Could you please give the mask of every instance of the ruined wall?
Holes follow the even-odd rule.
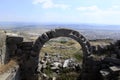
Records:
[[[84,59],[82,72],[78,80],[103,80],[101,75],[100,74],[100,70],[105,69],[101,66],[108,65],[109,67],[107,67],[107,68],[111,67],[109,65],[108,63],[110,62],[110,63],[114,62],[113,63],[120,65],[120,41],[118,41],[113,44],[112,44],[105,46],[97,45],[99,46],[91,46],[89,43],[89,42],[83,35],[79,34],[79,32],[73,30],[65,29],[54,29],[56,30],[49,31],[45,33],[44,33],[40,36],[38,38],[35,42],[36,43],[30,42],[25,42],[23,41],[23,37],[17,36],[6,35],[6,34],[4,31],[0,30],[0,64],[6,64],[11,58],[16,59],[20,68],[17,68],[18,71],[13,74],[14,75],[13,79],[17,80],[21,78],[24,80],[37,80],[37,74],[35,73],[36,67],[37,69],[39,54],[40,50],[47,41],[53,38],[64,36],[62,37],[68,37],[72,38],[77,41],[78,41],[80,45],[81,45],[84,52],[83,51]],[[95,60],[94,57],[90,56],[92,55],[106,52],[107,50],[109,54],[110,52],[110,57],[112,53],[116,53],[117,55],[117,56],[113,61],[112,57],[103,59],[104,60]],[[107,64],[105,63],[103,63],[107,61]],[[117,59],[118,62],[116,62]],[[13,73],[9,74],[12,75],[12,74]],[[110,79],[105,79],[108,80]],[[114,61],[115,60],[115,63]]]
[[[8,36],[7,36],[5,31],[4,30],[0,30],[0,65],[4,65],[8,63],[11,57],[10,56],[11,53],[9,49],[13,48],[14,47],[10,47],[12,48],[8,47],[7,42],[9,42],[9,40],[7,40]],[[0,80],[19,80],[20,79],[19,75],[20,73],[19,69],[19,65],[14,65],[16,66],[12,67],[5,72],[4,73],[0,73]],[[16,42],[12,40],[11,42],[15,43]]]
[[[10,60],[12,59],[18,62],[16,63],[19,64],[13,67],[9,70],[7,70],[7,72],[2,73],[4,74],[0,74],[0,80],[2,79],[3,80],[21,80],[22,76],[24,77],[25,76],[21,75],[25,73],[23,72],[30,71],[29,69],[28,71],[30,63],[28,66],[28,62],[26,61],[30,60],[27,58],[29,58],[30,50],[32,50],[32,48],[33,42],[23,42],[23,37],[11,35],[8,35],[5,33],[6,32],[1,30],[0,33],[0,55],[1,53],[0,60],[1,58],[0,64],[4,64],[2,65],[9,63]]]
[[[27,77],[31,77],[29,75],[31,72],[32,70],[28,67],[32,65],[30,59],[30,54],[32,50],[32,48],[33,42],[25,42],[23,41],[23,37],[17,36],[9,36],[11,35],[7,36],[6,42],[7,50],[7,54],[8,54],[7,58],[8,62],[10,59],[15,59],[18,63],[20,67],[19,71],[20,70],[19,74],[20,76],[21,79],[22,77],[22,80],[28,80],[24,78],[27,76]]]
[[[20,44],[23,42],[23,37],[20,37],[16,36],[18,37],[14,36],[7,36],[6,41],[6,47],[7,45],[6,49],[7,47],[7,52],[8,56],[7,57],[7,61],[11,60],[10,59],[10,58],[14,58],[20,56],[18,55],[22,54],[21,49],[19,49]]]

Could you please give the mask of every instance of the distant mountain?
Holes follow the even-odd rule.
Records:
[[[66,28],[77,29],[75,30],[80,29],[91,29],[106,30],[120,30],[120,25],[113,25],[99,24],[56,24],[55,23],[53,24],[54,23],[50,24],[45,23],[47,24],[43,23],[34,23],[30,22],[32,23],[28,22],[29,23],[23,22],[0,22],[0,28],[8,29],[9,27],[9,29],[12,28],[17,28],[21,27],[19,28],[24,27],[22,28],[29,27],[35,27],[44,28],[42,27],[50,29],[55,28]]]

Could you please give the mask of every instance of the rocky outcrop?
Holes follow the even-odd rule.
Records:
[[[6,62],[6,56],[7,58],[6,54],[7,56],[6,51],[6,35],[5,31],[1,30],[0,31],[0,64],[5,64]]]

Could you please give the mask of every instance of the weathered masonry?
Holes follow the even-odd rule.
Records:
[[[73,39],[78,42],[81,46],[83,51],[83,59],[82,70],[79,77],[78,76],[78,80],[111,80],[109,77],[113,77],[113,80],[120,80],[119,77],[119,70],[115,71],[114,70],[114,69],[110,71],[110,75],[103,75],[99,72],[105,72],[107,68],[108,69],[112,67],[116,67],[120,66],[120,41],[118,41],[115,43],[105,46],[91,46],[91,45],[87,39],[81,34],[78,32],[74,30],[68,29],[56,29],[46,32],[39,36],[35,42],[24,42],[23,39],[25,38],[18,36],[14,36],[6,35],[5,31],[0,31],[0,64],[6,64],[12,59],[16,60],[17,64],[12,70],[14,72],[9,73],[7,78],[9,78],[9,77],[11,78],[6,80],[38,80],[38,76],[36,72],[36,69],[38,65],[39,56],[41,49],[46,42],[53,38],[62,37],[68,37]],[[116,53],[117,57],[112,58],[112,56],[103,58],[104,59],[96,60],[93,55],[98,53],[101,52],[106,52],[104,51],[109,51],[110,55],[114,53]],[[112,66],[111,64],[112,62]],[[1,77],[1,73],[0,75]],[[13,77],[10,77],[11,76]]]

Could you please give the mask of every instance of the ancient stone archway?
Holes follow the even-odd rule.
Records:
[[[85,61],[91,54],[91,46],[89,42],[83,35],[78,32],[74,30],[68,29],[55,29],[44,33],[40,36],[38,38],[33,45],[33,48],[31,52],[30,59],[28,62],[27,67],[30,69],[30,73],[28,69],[29,74],[28,72],[27,74],[27,80],[38,80],[36,75],[34,75],[35,70],[37,65],[38,65],[39,55],[41,49],[46,42],[53,38],[62,37],[68,37],[73,39],[78,42],[81,46],[83,51],[83,64],[85,63]],[[84,64],[83,66],[83,67],[85,66]]]
[[[86,58],[91,55],[91,47],[89,42],[83,35],[76,31],[68,29],[57,29],[49,31],[45,33],[44,33],[39,37],[38,38],[35,42],[34,46],[33,44],[33,49],[34,53],[32,55],[37,57],[39,54],[42,47],[45,43],[46,42],[53,38],[62,37],[67,37],[71,38],[75,40],[81,45],[83,52],[83,58]]]

